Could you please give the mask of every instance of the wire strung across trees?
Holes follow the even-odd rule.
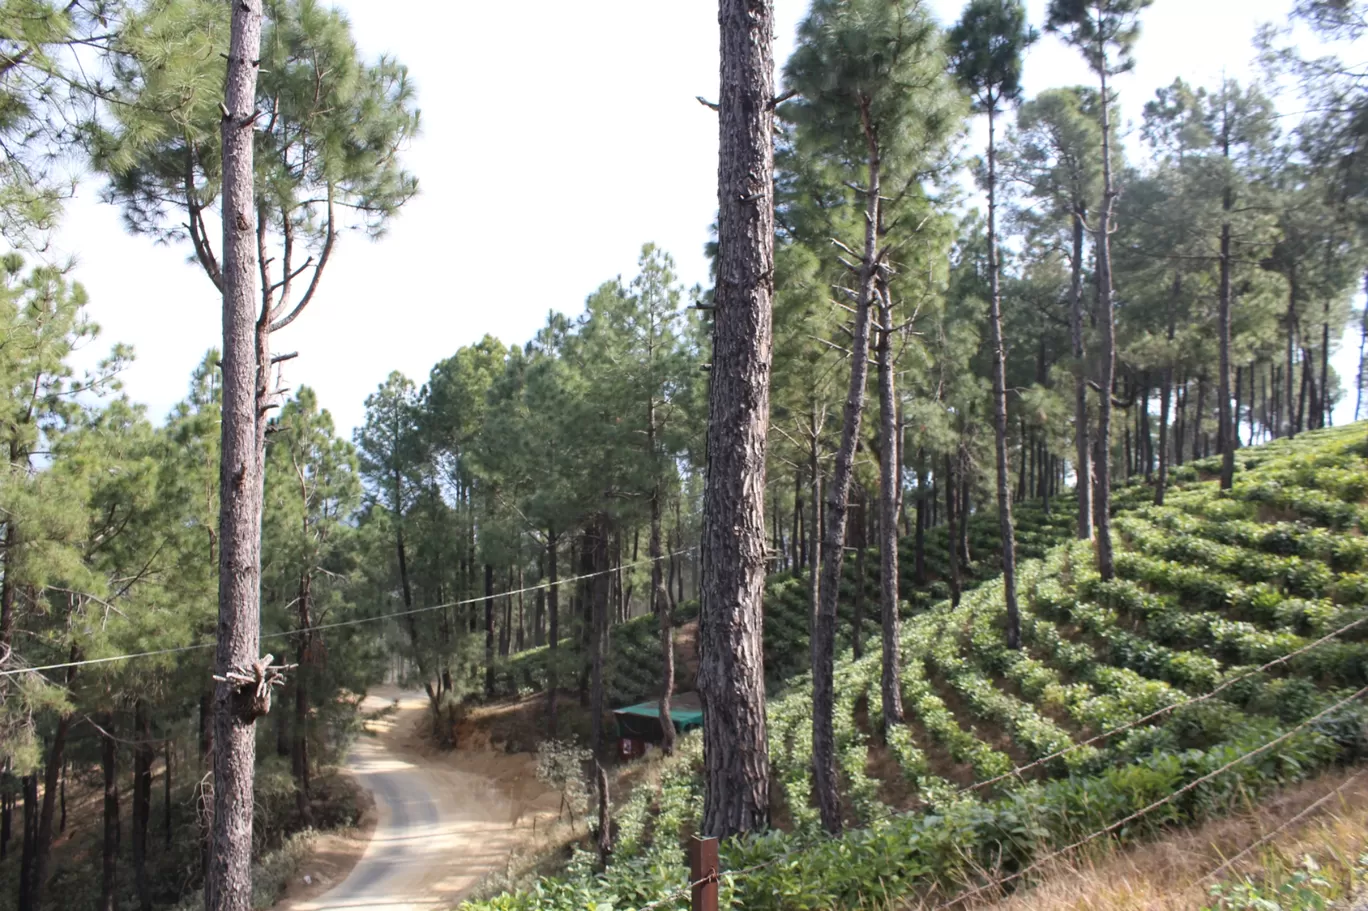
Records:
[[[1001,887],[1020,878],[1053,860],[1141,818],[1206,782],[1263,753],[1319,720],[1368,693],[1366,686],[1267,742],[1126,817],[1047,855],[1014,873],[974,888],[936,907],[933,911],[944,911],[988,890]],[[1235,684],[1265,672],[1368,622],[1365,616],[1297,649],[1238,676],[1230,678],[1208,692],[1173,704],[992,778],[958,788],[952,796],[974,792],[1007,779],[1021,776],[1027,771],[1076,750],[1112,737],[1178,709],[1207,701]],[[735,880],[802,855],[813,848],[810,843],[789,850],[768,860],[735,871],[723,871],[695,881],[637,908],[636,911],[651,911],[690,894],[695,887],[720,879]],[[1368,772],[1363,772],[1302,811],[1203,877],[1212,878],[1267,840],[1310,813]],[[906,815],[908,811],[896,811],[869,819],[868,825]]]
[[[165,656],[215,648],[216,642],[204,642],[183,646],[37,666],[0,670],[0,677],[111,663],[120,661]],[[261,641],[269,640],[393,619],[450,608],[483,603],[487,596],[482,596],[453,601],[375,616],[315,625],[287,631],[261,635]],[[614,573],[693,552],[696,546],[663,554],[655,558],[647,558],[613,568],[537,584],[505,592],[499,592],[496,597],[505,597],[537,591]]]

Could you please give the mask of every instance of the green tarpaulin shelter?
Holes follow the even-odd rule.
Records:
[[[663,738],[659,717],[659,701],[649,701],[617,709],[613,713],[617,724],[619,738],[648,743],[659,743]],[[700,701],[696,693],[683,693],[672,697],[670,715],[678,734],[702,727],[703,714]]]

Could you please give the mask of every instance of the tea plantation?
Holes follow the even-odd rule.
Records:
[[[1051,517],[1030,505],[1018,511],[1024,560],[1019,580],[1025,648],[1015,652],[1004,647],[1001,580],[984,581],[954,607],[906,584],[902,683],[908,723],[884,740],[879,712],[877,650],[856,661],[847,646],[837,664],[837,746],[849,829],[834,840],[821,831],[811,799],[811,686],[802,673],[807,654],[806,580],[772,578],[765,633],[767,663],[792,675],[771,691],[768,715],[776,829],[722,844],[724,876],[723,900],[748,909],[844,908],[920,899],[934,905],[992,880],[1023,872],[1010,885],[1027,884],[1032,864],[1081,839],[1130,841],[1222,814],[1337,764],[1357,762],[1365,752],[1365,710],[1357,697],[1368,681],[1368,427],[1354,424],[1238,452],[1234,490],[1219,491],[1213,461],[1179,468],[1164,507],[1154,507],[1152,489],[1138,483],[1117,492],[1114,527],[1119,546],[1114,581],[1098,577],[1089,543],[1069,540],[1072,502],[1058,502]],[[633,908],[673,895],[688,883],[682,842],[701,815],[700,740],[694,735],[664,767],[658,788],[640,787],[617,813],[619,843],[606,870],[587,852],[575,856],[562,875],[468,907],[483,909]],[[649,636],[619,639],[638,667],[652,662]],[[992,552],[992,520],[979,516],[971,530],[978,550]],[[941,572],[945,538],[940,530],[929,540],[931,572]],[[633,672],[634,698],[652,695],[650,680]],[[687,897],[678,895],[663,907],[686,908]]]

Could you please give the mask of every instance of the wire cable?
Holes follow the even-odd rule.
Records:
[[[481,603],[491,597],[505,597],[573,583],[614,573],[693,552],[698,548],[693,547],[661,555],[656,558],[648,558],[609,569],[556,580],[554,583],[546,581],[519,589],[497,593],[491,596],[481,596],[369,617],[315,625],[294,630],[270,633],[259,636],[259,641],[264,641],[394,619],[451,608]],[[0,670],[0,678],[71,668],[106,664],[121,661],[165,656],[215,648],[217,642],[203,642],[189,645],[37,666]]]

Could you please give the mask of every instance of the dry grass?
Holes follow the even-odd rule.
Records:
[[[1290,789],[1243,814],[1174,833],[1156,842],[1124,848],[1113,845],[1055,863],[1034,878],[1036,884],[1006,897],[989,893],[955,907],[966,911],[990,906],[997,911],[1196,911],[1214,906],[1210,887],[1219,880],[1275,881],[1304,867],[1309,856],[1339,895],[1352,893],[1357,860],[1368,848],[1368,769],[1337,770]],[[1294,825],[1287,826],[1214,879],[1208,874],[1341,786],[1343,790]],[[920,906],[934,909],[936,901]]]

